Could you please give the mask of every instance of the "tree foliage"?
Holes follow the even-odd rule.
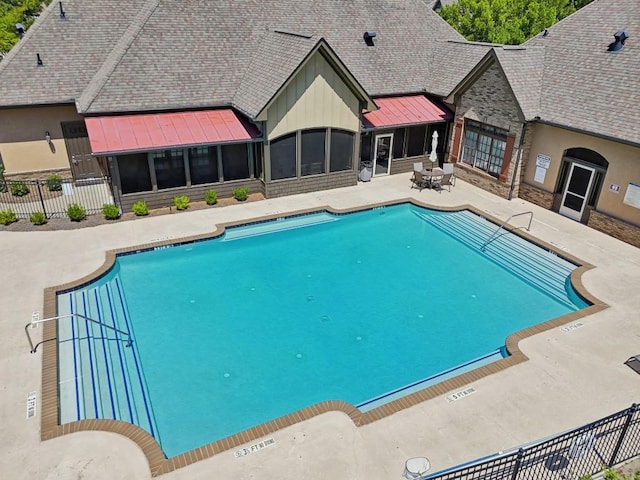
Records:
[[[442,17],[468,40],[505,44],[520,44],[593,0],[458,0],[455,4],[443,6],[439,12]]]
[[[0,52],[7,52],[18,42],[19,38],[16,29],[16,24],[21,23],[28,29],[44,6],[52,0],[0,0]]]

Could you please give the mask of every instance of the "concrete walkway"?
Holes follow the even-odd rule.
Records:
[[[470,204],[503,220],[515,213],[533,210],[532,234],[596,266],[582,277],[585,287],[611,307],[582,320],[584,326],[566,333],[557,328],[524,340],[519,346],[531,360],[473,383],[476,393],[451,403],[442,396],[358,429],[345,414],[331,412],[272,434],[276,444],[238,459],[232,450],[161,477],[169,480],[224,479],[399,479],[406,459],[416,456],[428,456],[434,471],[569,429],[625,408],[640,400],[640,377],[622,363],[640,352],[640,250],[558,215],[517,199],[509,202],[460,181],[451,191],[411,190],[408,174],[381,178],[354,187],[149,218],[71,231],[35,232],[0,232],[0,250],[2,261],[2,285],[0,297],[0,479],[76,479],[144,479],[151,478],[144,455],[133,442],[114,433],[83,432],[40,442],[38,417],[26,419],[26,402],[29,392],[41,393],[41,354],[30,355],[23,329],[34,311],[42,311],[43,288],[74,280],[102,266],[105,250],[213,231],[216,224],[324,205],[345,208],[412,196],[428,204],[447,206]]]

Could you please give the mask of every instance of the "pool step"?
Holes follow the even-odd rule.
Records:
[[[567,278],[577,266],[540,247],[532,248],[532,244],[526,240],[514,234],[505,232],[500,234],[482,250],[484,243],[498,228],[495,224],[467,210],[456,212],[423,212],[415,210],[416,215],[432,225],[476,251],[482,252],[486,257],[560,302],[572,308],[576,306],[568,299]]]
[[[128,315],[118,276],[101,285],[90,289],[58,295],[58,315],[78,314],[93,319],[96,323],[77,317],[58,321],[60,420],[62,424],[86,418],[115,419],[135,424],[156,436],[156,429],[135,343],[129,346],[129,338],[106,326],[129,333]]]

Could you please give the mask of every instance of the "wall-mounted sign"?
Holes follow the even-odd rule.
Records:
[[[640,208],[640,185],[633,183],[629,183],[627,189],[623,202],[636,208]]]
[[[550,165],[551,159],[548,155],[538,154],[536,160],[536,166],[541,168],[548,169]]]
[[[538,154],[536,160],[536,168],[534,177],[534,181],[540,183],[544,183],[546,175],[547,170],[550,165],[551,159],[548,155]]]
[[[618,194],[620,191],[620,185],[611,183],[609,187],[609,192]]]

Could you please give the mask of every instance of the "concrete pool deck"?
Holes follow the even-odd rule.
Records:
[[[28,392],[35,391],[40,401],[42,354],[30,355],[23,329],[34,311],[42,311],[44,288],[73,281],[101,267],[106,251],[166,239],[208,233],[219,224],[327,205],[341,209],[411,197],[430,205],[448,207],[469,204],[501,220],[525,210],[535,212],[530,234],[596,266],[581,277],[589,292],[611,307],[580,320],[584,326],[565,332],[557,328],[520,341],[520,348],[531,360],[471,383],[476,393],[449,403],[443,395],[359,428],[342,412],[326,413],[268,435],[276,441],[270,447],[236,459],[233,449],[161,476],[169,479],[251,478],[284,479],[294,478],[375,479],[399,478],[407,458],[426,455],[435,471],[578,426],[623,409],[640,400],[640,377],[622,362],[640,352],[640,249],[519,199],[507,201],[461,181],[448,192],[410,189],[409,174],[379,178],[353,187],[273,199],[239,205],[159,216],[78,230],[42,232],[0,232],[4,279],[0,297],[0,376],[3,385],[0,400],[0,473],[7,479],[142,479],[151,477],[146,458],[135,442],[114,433],[81,432],[41,442],[39,410],[35,418],[25,419]],[[442,293],[443,305],[450,304],[455,291]]]

